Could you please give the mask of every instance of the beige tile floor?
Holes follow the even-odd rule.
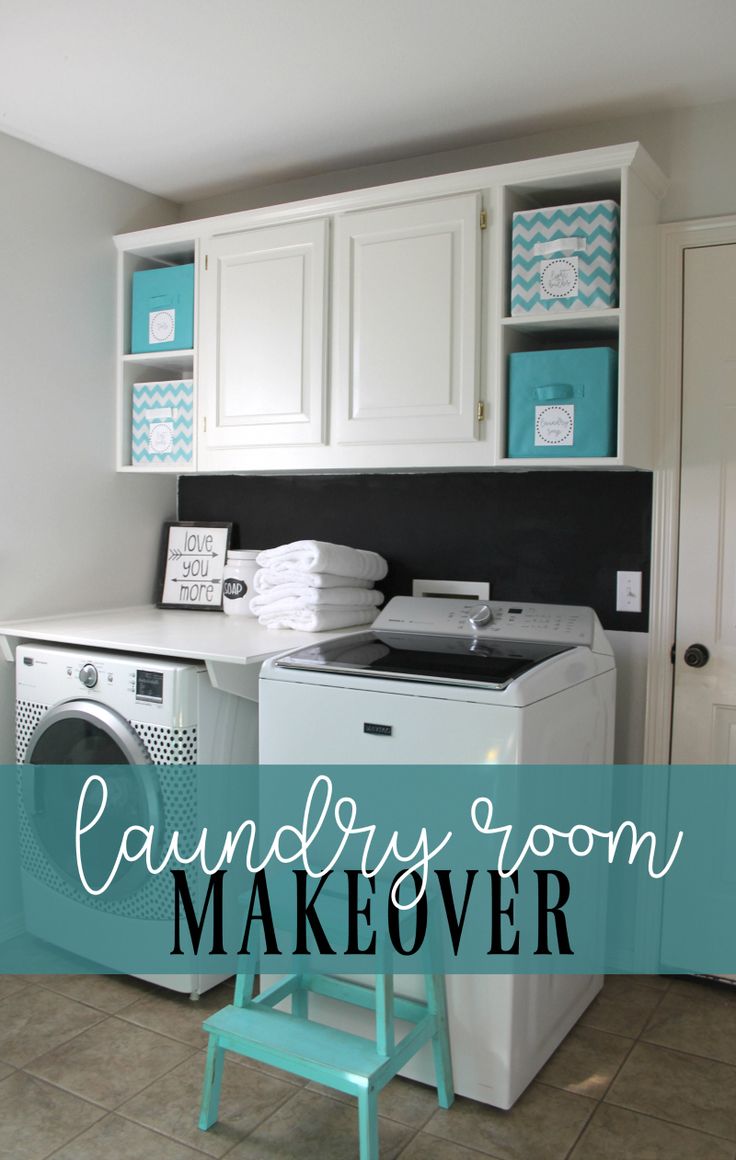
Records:
[[[208,1134],[199,1132],[196,1122],[204,1059],[201,1019],[230,1000],[230,985],[225,983],[196,1002],[133,980],[100,976],[0,976],[0,1159],[13,1160],[201,1160],[206,1156],[231,1160],[352,1160],[357,1157],[357,1117],[352,1101],[282,1073],[231,1056],[225,1070],[219,1122]],[[648,1160],[736,1160],[736,990],[688,979],[609,977],[600,996],[510,1112],[503,1112],[460,1098],[449,1111],[438,1110],[433,1090],[397,1078],[380,1096],[381,1160]]]

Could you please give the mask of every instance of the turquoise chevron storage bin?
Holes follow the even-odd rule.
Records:
[[[619,207],[612,199],[515,212],[512,220],[511,315],[533,313],[563,314],[577,311],[615,307],[618,303]]]
[[[133,465],[156,464],[191,464],[193,452],[193,380],[142,382],[133,384],[132,399],[131,460]]]
[[[608,457],[616,455],[617,427],[617,352],[609,347],[590,347],[577,349],[558,349],[513,353],[509,357],[508,416],[508,456],[518,458]]]
[[[187,350],[193,348],[194,292],[194,264],[167,266],[134,272],[132,281],[131,338],[131,353],[140,353],[152,351]]]

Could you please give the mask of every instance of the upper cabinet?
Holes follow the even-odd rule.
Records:
[[[203,242],[204,266],[200,273],[199,397],[200,401],[199,467],[218,470],[223,455],[256,448],[323,445],[325,432],[327,250],[328,224],[323,218],[211,236]]]
[[[370,444],[377,445],[467,442],[476,439],[480,303],[480,194],[470,194],[346,214],[336,219],[333,276],[332,439],[337,444]]]
[[[192,227],[172,226],[125,236],[125,245],[119,246],[118,279],[118,299],[117,434],[117,466],[119,470],[183,472],[196,469],[195,383],[197,378],[197,288],[196,274],[198,242]],[[174,275],[170,283],[160,277],[170,272]],[[176,277],[180,271],[190,276],[184,278]]]
[[[264,471],[556,466],[652,466],[658,337],[656,225],[664,178],[639,145],[628,145],[431,178],[120,236],[118,467],[130,470]],[[160,341],[170,320],[150,309],[151,349],[135,353],[130,346],[134,273],[190,263],[195,265],[193,347],[179,351]]]
[[[665,190],[664,177],[640,146],[594,151],[600,166],[575,169],[576,154],[557,159],[558,172],[549,172],[540,161],[526,164],[535,168],[511,179],[500,189],[500,279],[503,289],[497,322],[498,418],[495,433],[495,462],[501,466],[622,466],[651,469],[654,463],[654,422],[656,409],[658,341],[657,224],[659,201]],[[530,422],[527,456],[512,445],[509,432],[517,433],[515,409],[525,404]],[[535,429],[534,419],[550,421],[547,431]],[[629,164],[614,161],[628,151]],[[597,362],[589,351],[601,352]]]

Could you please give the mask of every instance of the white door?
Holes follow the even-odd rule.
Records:
[[[327,221],[311,220],[211,237],[203,247],[206,268],[202,269],[199,350],[200,433],[198,467],[218,469],[218,451],[262,446],[320,444],[324,439],[326,258]]]
[[[683,339],[683,414],[681,502],[672,761],[677,764],[733,764],[736,756],[736,244],[686,249],[684,260]],[[732,855],[736,810],[736,779],[714,818],[707,867],[723,913],[731,913],[736,886]],[[665,923],[662,951],[664,965],[701,972],[697,938],[683,960],[682,938],[676,936],[670,953],[667,931],[680,931],[681,915],[665,892]],[[681,795],[692,792],[691,785],[677,780],[671,787],[671,804],[688,808]]]
[[[445,443],[477,439],[478,325],[480,278],[480,194],[469,194],[346,214],[336,219],[333,300],[334,322],[332,392],[333,441],[340,444]]]
[[[683,346],[683,413],[681,510],[672,759],[676,763],[736,763],[736,244],[688,249],[685,254]]]

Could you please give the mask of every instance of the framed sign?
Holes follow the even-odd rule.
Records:
[[[157,581],[157,607],[162,608],[186,608],[217,611],[223,608],[223,576],[233,523],[218,522],[214,523],[176,522],[164,523]]]

